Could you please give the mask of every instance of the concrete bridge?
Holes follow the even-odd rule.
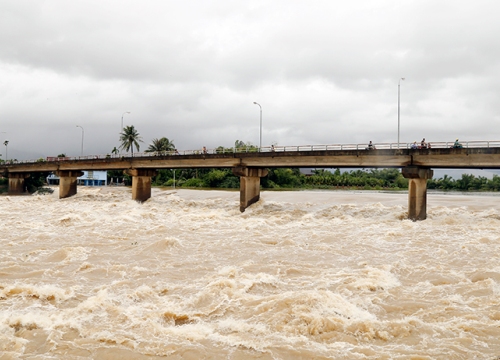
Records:
[[[24,179],[37,172],[53,172],[60,177],[59,198],[69,197],[77,193],[77,178],[83,174],[81,170],[121,170],[132,177],[132,200],[143,202],[151,197],[151,178],[156,175],[158,169],[201,168],[232,168],[234,174],[240,177],[240,212],[260,199],[260,178],[267,176],[269,167],[350,168],[401,168],[403,176],[409,180],[408,205],[408,217],[413,220],[422,220],[426,218],[427,191],[427,180],[433,177],[433,168],[448,169],[500,169],[500,141],[476,141],[463,143],[463,148],[452,148],[452,143],[433,143],[431,148],[413,149],[407,144],[384,144],[375,144],[376,150],[368,150],[365,145],[316,145],[256,148],[196,150],[162,154],[148,153],[140,153],[133,156],[108,155],[61,158],[47,158],[47,160],[26,161],[0,164],[0,172],[9,177],[9,193],[13,194],[22,192],[24,188]]]

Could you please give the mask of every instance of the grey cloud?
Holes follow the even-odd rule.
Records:
[[[407,77],[401,85],[401,134],[403,141],[414,141],[421,137],[441,141],[456,137],[482,139],[499,137],[492,126],[499,118],[498,94],[500,83],[496,37],[500,29],[496,16],[500,6],[490,1],[430,1],[407,2],[387,0],[346,3],[326,1],[257,1],[250,3],[219,1],[158,1],[138,2],[98,1],[72,2],[54,0],[3,2],[0,7],[0,89],[4,95],[0,102],[0,131],[8,131],[13,154],[28,147],[41,157],[65,151],[77,156],[80,148],[79,124],[85,128],[86,149],[93,153],[106,153],[117,144],[121,115],[125,111],[132,111],[124,117],[125,124],[135,124],[145,141],[143,148],[155,137],[168,136],[182,149],[233,144],[236,139],[259,143],[258,109],[252,102],[257,101],[263,105],[265,146],[275,141],[281,145],[378,141],[395,142],[397,137],[397,86],[399,77]]]

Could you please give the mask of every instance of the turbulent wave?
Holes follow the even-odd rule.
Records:
[[[240,214],[237,192],[154,189],[152,198],[142,204],[130,200],[130,190],[123,188],[79,188],[77,196],[59,201],[57,194],[26,197],[0,196],[1,247],[0,262],[0,358],[101,358],[148,359],[166,356],[170,358],[293,359],[378,359],[382,358],[493,359],[500,354],[500,266],[497,259],[500,249],[500,208],[494,198],[457,195],[428,195],[428,219],[420,222],[407,221],[406,194],[384,194],[368,192],[263,192],[261,200]]]

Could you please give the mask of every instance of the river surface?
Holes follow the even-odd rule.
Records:
[[[77,196],[58,200],[57,188],[53,195],[0,196],[0,359],[364,359],[500,359],[500,197],[492,195],[428,194],[428,219],[420,222],[407,221],[407,194],[401,193],[322,191],[261,192],[261,200],[240,214],[239,192],[153,189],[152,198],[142,204],[132,201],[130,188],[101,188],[79,187]]]

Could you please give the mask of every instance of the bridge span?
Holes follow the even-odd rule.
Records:
[[[240,177],[240,208],[241,212],[260,199],[260,178],[267,176],[267,168],[274,167],[345,168],[401,168],[403,176],[409,180],[408,203],[408,217],[413,220],[422,220],[426,218],[427,189],[427,180],[433,177],[433,168],[494,169],[500,168],[500,142],[469,142],[462,148],[449,148],[449,144],[422,149],[399,148],[377,145],[377,150],[369,150],[360,146],[334,145],[321,145],[302,147],[279,147],[255,149],[240,149],[229,151],[218,149],[167,154],[139,153],[132,157],[119,155],[91,156],[71,158],[49,158],[49,162],[45,160],[0,163],[0,172],[9,178],[9,193],[21,193],[24,188],[24,179],[37,172],[53,172],[60,177],[59,198],[69,197],[77,193],[77,178],[82,175],[82,170],[121,170],[132,177],[132,199],[142,202],[151,197],[151,178],[156,175],[158,169],[201,168],[232,168],[234,174]]]

